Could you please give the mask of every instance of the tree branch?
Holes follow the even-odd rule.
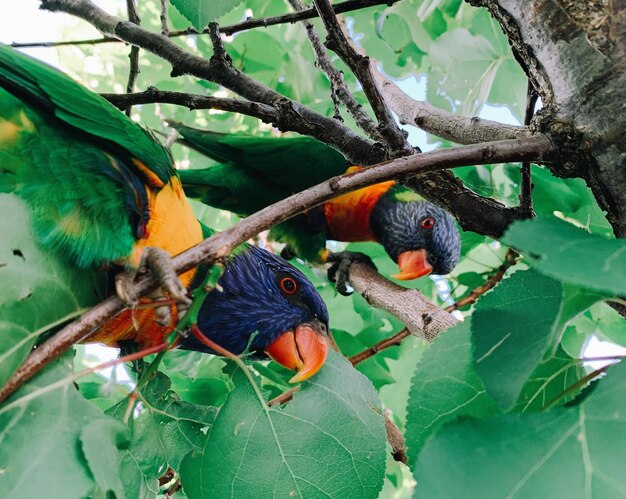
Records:
[[[204,109],[215,109],[243,114],[255,117],[267,123],[271,123],[279,119],[279,111],[275,108],[268,105],[237,99],[220,98],[179,92],[160,90],[154,87],[148,87],[145,91],[131,94],[99,94],[120,109],[124,109],[130,105],[160,103],[165,103],[184,106],[191,110]]]
[[[427,172],[471,164],[510,161],[540,160],[554,153],[551,143],[544,135],[532,138],[456,147],[402,158],[366,168],[331,179],[278,202],[242,220],[233,226],[172,258],[173,267],[179,274],[191,269],[203,262],[209,265],[225,257],[236,247],[260,232],[291,217],[344,193],[390,179],[395,179],[411,174]],[[87,312],[78,320],[67,326],[32,352],[22,365],[7,382],[0,392],[0,402],[51,361],[75,343],[85,340],[95,329],[122,309],[124,305],[118,297],[114,296],[105,300]],[[139,281],[131,292],[137,297],[155,288],[159,284],[149,275]]]
[[[186,51],[162,35],[150,32],[131,23],[125,22],[103,11],[88,0],[42,0],[42,9],[65,12],[85,20],[105,34],[115,36],[155,54],[168,61],[173,66],[172,75],[188,74],[219,84],[249,100],[277,107],[280,111],[280,119],[272,124],[282,131],[288,130],[315,137],[340,151],[356,164],[368,164],[385,159],[382,151],[371,142],[364,139],[336,120],[324,116],[295,101],[291,100],[248,76],[234,67],[220,39],[218,25],[211,23],[208,28],[214,47],[214,53],[209,61]]]
[[[439,109],[425,102],[415,100],[404,92],[393,82],[380,73],[373,62],[370,65],[374,77],[381,89],[387,103],[399,119],[400,123],[417,127],[431,134],[459,144],[467,144],[526,137],[531,136],[531,132],[527,127],[510,125],[475,117],[465,117]]]
[[[139,66],[139,48],[135,46],[132,46],[129,54],[130,65],[126,93],[129,94],[133,92],[138,75],[140,71]],[[141,21],[136,8],[134,0],[127,0],[127,8],[129,21],[139,26]],[[132,105],[128,105],[125,110],[125,115],[130,116],[131,115]]]
[[[374,307],[385,310],[396,317],[405,324],[411,334],[432,341],[439,333],[455,324],[456,320],[452,315],[429,302],[420,291],[403,287],[383,277],[373,268],[367,264],[355,262],[349,268],[348,280],[351,286],[363,296],[368,303]]]
[[[531,166],[530,162],[523,162],[521,169],[520,194],[519,199],[519,208],[525,212],[526,218],[532,218],[534,215],[532,204],[532,186]],[[531,122],[535,112],[535,109],[538,98],[538,94],[534,88],[530,78],[527,84],[527,98],[524,121],[524,125],[528,126]]]
[[[327,31],[326,47],[335,52],[352,71],[360,82],[379,123],[378,128],[381,136],[389,149],[389,158],[412,154],[414,148],[407,142],[405,132],[400,129],[393,117],[377,86],[370,68],[369,57],[360,55],[348,41],[337,19],[329,0],[314,0],[314,4]]]
[[[252,18],[237,24],[221,27],[220,32],[227,35],[259,27],[265,27],[311,19],[319,16],[315,8],[308,8],[298,12],[264,18]],[[12,43],[11,47],[17,48],[54,47],[62,46],[93,45],[107,43],[121,43],[125,41],[115,37],[104,37],[99,38],[69,41],[22,43]],[[347,0],[333,5],[334,12],[338,14],[380,5],[392,5],[400,0]],[[181,30],[171,31],[167,30],[167,24],[166,11],[162,8],[168,0],[161,0],[161,26],[162,34],[171,38],[185,36],[208,34],[208,27],[200,32],[192,28]]]

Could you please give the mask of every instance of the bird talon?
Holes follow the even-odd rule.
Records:
[[[352,295],[354,291],[349,285],[349,270],[351,265],[356,262],[366,264],[376,269],[375,265],[369,256],[359,252],[344,251],[339,253],[332,253],[328,256],[327,261],[333,263],[328,270],[328,278],[331,282],[335,283],[335,287],[338,293],[344,296],[348,296]]]
[[[115,286],[116,292],[120,299],[128,306],[132,307],[138,303],[138,296],[134,293],[133,288],[136,273],[131,271],[123,271],[115,275]]]

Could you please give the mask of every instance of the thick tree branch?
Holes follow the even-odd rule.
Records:
[[[381,89],[385,99],[402,124],[415,126],[431,134],[459,144],[467,144],[526,137],[530,136],[531,132],[528,127],[516,126],[500,123],[476,117],[465,117],[439,109],[425,102],[415,100],[404,92],[393,82],[381,74],[372,62],[371,69],[375,79]]]
[[[183,106],[191,110],[206,109],[214,109],[239,113],[258,118],[264,122],[271,123],[279,119],[279,112],[276,108],[263,104],[237,99],[220,98],[177,92],[160,90],[154,87],[148,87],[145,91],[131,94],[100,94],[120,109],[124,109],[130,105],[160,103],[165,103]]]
[[[539,160],[547,158],[553,151],[551,142],[543,135],[532,138],[445,149],[398,159],[333,178],[263,209],[224,231],[211,237],[194,247],[173,258],[172,262],[175,270],[180,273],[195,267],[202,262],[209,264],[224,258],[236,247],[260,232],[272,226],[341,194],[386,180],[399,178],[411,174],[427,172],[478,163],[496,163],[507,161]],[[22,365],[7,382],[0,392],[0,402],[51,361],[74,344],[86,339],[97,327],[121,310],[125,306],[118,297],[110,297],[84,314],[80,319],[67,326],[32,352]],[[157,283],[150,275],[138,282],[133,291],[134,296],[140,296],[156,287]]]
[[[350,266],[348,280],[352,287],[362,295],[371,306],[385,310],[396,317],[407,326],[408,330],[414,335],[432,341],[439,333],[455,324],[456,320],[452,315],[429,302],[420,291],[402,287],[391,281],[382,277],[375,269],[365,263],[354,263]]]
[[[237,24],[221,27],[219,32],[228,35],[255,28],[296,22],[317,17],[318,13],[313,7],[298,12],[264,18],[252,18]],[[69,41],[22,43],[12,43],[11,47],[18,48],[50,47],[84,45],[93,45],[107,43],[121,43],[125,41],[115,37],[108,37]],[[347,0],[333,5],[334,12],[338,14],[380,5],[391,5],[400,0]],[[181,30],[171,31],[167,30],[167,10],[162,7],[167,5],[167,0],[161,0],[161,26],[162,34],[171,38],[192,35],[199,35],[208,33],[208,28],[200,32],[192,28]]]
[[[407,142],[405,132],[399,128],[377,86],[370,68],[369,57],[360,55],[348,41],[337,19],[329,0],[313,0],[327,31],[326,47],[335,52],[352,71],[360,82],[379,123],[378,127],[381,135],[389,150],[389,158],[412,154],[414,148]]]

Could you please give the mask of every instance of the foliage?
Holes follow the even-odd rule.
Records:
[[[152,498],[183,485],[175,497],[409,497],[415,490],[419,497],[589,496],[618,497],[626,490],[619,442],[624,430],[624,365],[616,366],[594,384],[587,385],[584,346],[592,336],[626,346],[624,320],[601,300],[626,295],[626,254],[624,242],[612,239],[606,218],[581,180],[554,178],[547,169],[533,165],[534,209],[540,218],[513,224],[500,242],[478,234],[464,232],[461,262],[447,279],[402,282],[423,292],[432,302],[445,307],[482,284],[502,264],[509,245],[524,257],[494,289],[457,313],[466,319],[428,345],[414,337],[376,354],[354,368],[333,352],[324,368],[284,407],[268,406],[268,400],[289,388],[289,373],[274,363],[252,362],[248,375],[228,361],[194,352],[170,351],[161,359],[157,372],[139,392],[135,410],[127,387],[102,374],[79,372],[96,360],[68,354],[53,363],[0,406],[0,497],[83,497]],[[495,20],[460,0],[405,0],[345,14],[346,26],[353,39],[390,74],[437,107],[468,116],[488,111],[513,121],[523,118],[527,82]],[[100,300],[100,284],[32,245],[27,210],[14,196],[0,193],[0,210],[11,215],[0,220],[0,386],[15,369],[42,334]],[[319,72],[304,29],[298,24],[283,24],[226,37],[226,46],[235,66],[262,83],[327,115],[334,113],[328,80]],[[403,329],[392,315],[370,307],[361,295],[338,296],[321,269],[296,264],[316,285],[328,306],[334,338],[344,354],[353,355]],[[99,92],[124,92],[128,74],[127,50],[119,43],[58,48],[60,66]],[[265,0],[226,1],[172,0],[168,13],[171,29],[202,28],[214,18],[222,25],[237,23],[252,11],[255,18],[290,12],[287,3]],[[167,135],[164,117],[222,132],[277,134],[253,117],[219,111],[195,111],[165,104],[133,107],[133,119]],[[462,167],[455,172],[471,189],[510,205],[517,203],[520,177],[518,164]],[[184,76],[170,78],[170,67],[154,55],[141,50],[137,87],[235,97],[216,85]],[[402,430],[408,446],[409,468],[387,458],[383,412]],[[193,203],[199,219],[221,230],[236,222],[236,215]],[[394,264],[375,243],[352,243],[347,248],[368,253],[383,275],[395,273]],[[160,32],[159,1],[140,1],[141,26]],[[213,52],[206,36],[173,38],[178,45],[208,58]],[[176,144],[172,154],[181,167],[205,167],[208,159]],[[369,107],[353,74],[337,61],[349,89],[368,111]],[[450,146],[437,138],[420,136],[420,148]],[[79,38],[85,25],[66,26],[65,39]],[[117,370],[137,384],[137,375],[127,367]],[[345,124],[357,128],[346,112]]]

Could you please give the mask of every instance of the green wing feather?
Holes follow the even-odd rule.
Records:
[[[180,174],[185,190],[190,196],[199,198],[210,205],[245,215],[330,178],[345,172],[349,165],[342,155],[328,146],[314,139],[307,137],[278,138],[274,137],[258,137],[236,134],[224,134],[191,128],[175,123],[171,123],[181,134],[184,144],[218,162],[219,164],[198,170],[182,170]]]
[[[294,193],[305,189],[345,172],[349,165],[342,155],[328,146],[314,139],[307,137],[277,138],[273,137],[259,137],[237,134],[226,134],[196,129],[176,123],[170,123],[183,137],[183,143],[218,163],[202,169],[183,170],[179,172],[187,195],[197,198],[212,206],[231,211],[243,216],[253,213]],[[271,228],[270,235],[272,239],[287,244],[294,253],[308,261],[321,261],[325,245],[325,228],[319,221],[312,223],[311,216],[301,215]]]
[[[47,65],[29,57],[5,45],[0,44],[0,86],[35,108],[46,110],[78,132],[82,132],[94,139],[104,141],[106,149],[114,152],[121,149],[122,154],[130,155],[141,161],[166,184],[174,172],[171,159],[167,151],[146,131],[107,101],[76,82],[66,75]]]
[[[57,71],[5,46],[0,47],[0,190],[17,194],[31,206],[35,233],[42,247],[56,251],[83,269],[128,259],[148,220],[146,184],[149,180],[132,160],[138,158],[165,182],[175,171],[166,150],[138,125],[103,99]]]

